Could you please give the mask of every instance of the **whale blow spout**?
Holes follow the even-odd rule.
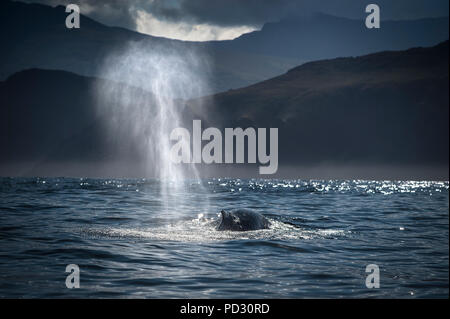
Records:
[[[221,212],[221,217],[219,226],[217,228],[218,231],[248,231],[253,230],[266,229],[270,227],[270,222],[262,215],[258,213],[251,210],[245,209],[239,209],[232,211],[228,212],[223,210]]]

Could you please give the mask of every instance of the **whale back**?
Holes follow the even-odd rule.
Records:
[[[225,230],[236,231],[245,231],[252,230],[265,229],[269,228],[270,224],[268,220],[262,215],[256,212],[246,209],[240,209],[236,210],[227,212],[223,210],[221,212],[221,218],[219,226],[218,225],[217,230],[221,231]]]

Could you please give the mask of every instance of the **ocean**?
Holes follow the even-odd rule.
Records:
[[[0,298],[449,298],[449,182],[413,181],[213,179],[167,183],[150,179],[20,178],[0,178]],[[217,231],[214,226],[220,210],[248,208],[267,216],[271,223],[270,229],[242,232]],[[66,288],[66,267],[69,263],[79,266],[80,288]],[[377,265],[379,269],[379,288],[367,288],[367,265]]]

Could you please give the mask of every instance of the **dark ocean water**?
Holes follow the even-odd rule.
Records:
[[[339,297],[358,298],[373,297],[408,298],[449,297],[449,182],[334,181],[295,181],[216,179],[203,181],[203,185],[187,182],[182,185],[164,185],[154,180],[118,180],[47,178],[23,179],[2,178],[0,182],[0,297],[52,297],[199,298],[332,298]],[[248,232],[220,232],[215,230],[212,222],[221,209],[249,207],[266,215],[272,222],[271,229]],[[368,289],[365,284],[366,276],[365,269],[368,264],[377,264],[380,270],[380,289]],[[80,289],[68,289],[65,285],[67,264],[77,264],[80,269]]]

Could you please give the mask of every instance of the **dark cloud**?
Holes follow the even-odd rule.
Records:
[[[136,13],[135,6],[145,8],[144,4],[149,1],[142,0],[134,1],[112,0],[103,0],[99,1],[95,0],[19,0],[22,1],[32,3],[39,3],[54,6],[61,5],[65,6],[69,4],[77,4],[80,8],[81,13],[88,16],[93,19],[106,25],[123,27],[134,30],[136,29]]]
[[[377,3],[381,8],[383,19],[413,19],[427,17],[448,16],[449,0],[378,0],[373,1],[365,0],[228,0],[136,0],[132,1],[114,0],[25,0],[29,2],[38,2],[52,5],[72,3],[80,5],[81,11],[105,24],[114,25],[135,29],[137,12],[141,10],[151,14],[161,21],[192,23],[203,23],[220,26],[259,26],[267,22],[281,19],[287,15],[300,15],[321,12],[341,16],[355,18],[361,18],[365,16],[364,7],[370,3]]]
[[[281,19],[287,15],[307,15],[312,13],[319,12],[340,16],[355,18],[361,18],[365,16],[365,7],[374,1],[364,0],[240,0],[184,0],[172,1],[162,0],[153,2],[147,8],[155,15],[163,19],[176,21],[190,19],[198,23],[207,23],[225,26],[248,25],[260,25],[267,22]],[[382,8],[384,19],[412,19],[433,16],[448,16],[449,4],[448,0],[435,0],[431,1],[421,0],[379,0],[375,2]]]

